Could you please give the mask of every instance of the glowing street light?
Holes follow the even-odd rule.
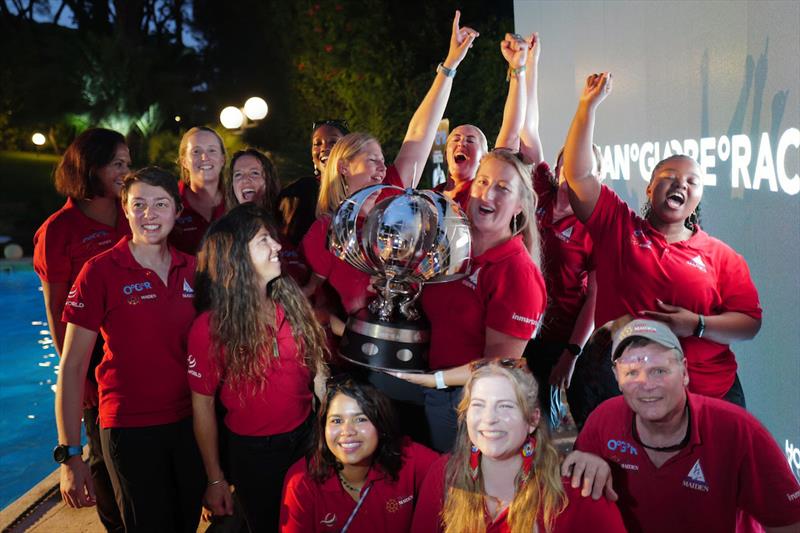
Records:
[[[239,108],[232,106],[228,106],[223,109],[220,114],[220,123],[227,129],[239,129],[244,122],[245,116]]]
[[[268,106],[266,101],[259,97],[252,97],[247,100],[242,108],[238,108],[234,106],[228,106],[223,109],[220,114],[220,122],[226,129],[237,130],[241,130],[256,126],[256,122],[265,118],[268,113]]]
[[[32,143],[38,147],[39,147],[43,146],[46,142],[46,136],[39,132],[37,132],[32,135],[31,139]]]

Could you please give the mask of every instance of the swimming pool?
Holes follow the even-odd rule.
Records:
[[[0,272],[0,391],[0,509],[4,508],[55,469],[56,465],[52,459],[52,451],[57,439],[54,418],[54,390],[57,379],[58,358],[48,330],[39,279],[33,270],[29,268]]]

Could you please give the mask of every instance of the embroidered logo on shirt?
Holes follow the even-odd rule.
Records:
[[[188,373],[194,377],[198,378],[202,378],[202,374],[194,369],[196,366],[197,362],[193,355],[189,354],[187,358]]]
[[[698,459],[693,466],[683,481],[685,487],[704,492],[709,492],[709,487],[706,482],[704,474],[701,467],[700,460]]]
[[[627,442],[622,440],[610,439],[607,443],[607,449],[613,452],[627,453],[636,456],[638,455],[638,451],[634,446]]]
[[[478,281],[478,278],[481,267],[478,267],[469,277],[462,280],[461,282],[472,289],[476,289]]]
[[[556,234],[558,238],[564,242],[569,242],[572,234],[573,232],[574,226],[570,226],[570,227],[561,232]]]
[[[148,289],[152,289],[152,286],[150,282],[143,282],[141,283],[135,283],[127,285],[123,287],[123,293],[126,295],[130,295],[136,292],[141,292]]]
[[[631,240],[632,244],[643,248],[649,248],[652,246],[652,242],[648,239],[642,230],[638,229],[632,233]]]
[[[397,499],[393,498],[389,498],[386,502],[386,511],[390,513],[394,513],[400,510],[401,506],[412,501],[413,499],[413,495],[410,495],[403,498]]]
[[[327,527],[335,527],[337,518],[335,513],[327,513],[324,518],[320,521],[320,524]]]
[[[194,296],[194,291],[193,289],[185,278],[184,277],[183,286],[183,297],[186,298],[193,298]]]
[[[72,301],[78,294],[78,290],[76,286],[73,286],[69,292],[65,304],[67,306],[78,308],[83,308],[84,304],[80,302]]]
[[[81,242],[85,244],[86,243],[97,238],[102,237],[108,234],[109,232],[105,230],[100,230],[90,234],[83,238]]]
[[[701,256],[698,255],[687,261],[687,264],[696,268],[703,272],[707,272],[707,268],[703,261]]]

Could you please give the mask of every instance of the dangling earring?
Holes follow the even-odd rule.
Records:
[[[522,470],[522,474],[520,478],[520,486],[523,486],[529,479],[532,471],[535,451],[536,447],[536,438],[532,433],[521,449],[521,455],[523,459]]]
[[[517,226],[517,215],[514,215],[512,218],[512,235],[517,235],[518,231]]]
[[[477,482],[479,471],[480,458],[481,454],[479,448],[472,444],[469,461],[470,465],[470,476],[473,482]]]

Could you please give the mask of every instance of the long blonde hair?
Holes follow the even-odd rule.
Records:
[[[472,444],[467,431],[466,416],[471,400],[472,389],[476,381],[487,376],[499,376],[507,378],[512,385],[520,408],[526,420],[532,420],[538,406],[536,381],[522,360],[493,360],[473,371],[464,388],[464,395],[458,407],[458,429],[453,452],[446,466],[444,504],[442,512],[445,533],[481,533],[486,531],[484,508],[485,490],[482,473],[474,481],[470,473],[470,456]],[[540,422],[534,432],[536,446],[534,454],[534,464],[530,477],[516,493],[509,507],[507,523],[512,533],[529,533],[534,530],[537,520],[540,516],[547,532],[551,531],[557,516],[565,510],[568,503],[567,497],[563,489],[560,473],[560,458],[552,444],[546,422]],[[519,487],[521,472],[515,480],[515,486]]]
[[[478,170],[480,173],[480,168],[485,162],[493,159],[503,162],[512,166],[520,179],[521,184],[520,191],[522,206],[521,212],[513,217],[509,227],[514,235],[521,234],[526,248],[531,258],[537,267],[541,269],[541,240],[535,217],[538,202],[538,198],[533,188],[532,179],[532,166],[525,163],[512,151],[501,148],[492,150],[482,157]]]
[[[347,198],[348,194],[346,179],[339,171],[339,161],[347,162],[360,153],[369,142],[380,143],[372,136],[365,133],[356,132],[346,135],[338,140],[332,149],[321,177],[319,194],[315,216],[332,215],[343,201]]]

